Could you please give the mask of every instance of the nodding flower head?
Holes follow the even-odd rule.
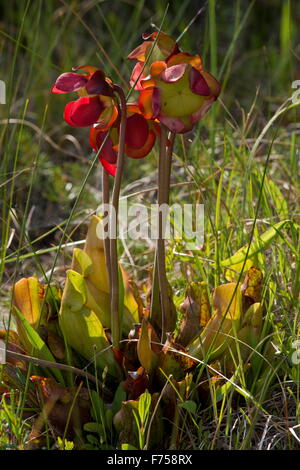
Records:
[[[220,84],[212,75],[202,70],[202,61],[199,55],[192,55],[186,52],[182,52],[174,40],[163,33],[154,33],[147,37],[145,42],[134,50],[127,58],[138,60],[131,76],[131,85],[140,92],[138,103],[141,111],[146,118],[158,120],[170,130],[176,133],[183,133],[191,130],[194,124],[207,112],[211,105],[217,98],[220,92]]]
[[[145,119],[140,110],[137,104],[127,104],[127,114],[125,140],[125,152],[128,157],[136,159],[143,158],[148,155],[154,145],[158,129],[157,123]],[[96,123],[90,130],[90,144],[94,150],[98,151],[102,147],[99,155],[99,159],[104,168],[115,177],[117,161],[117,156],[119,141],[119,131],[118,122],[116,121],[115,125],[111,127],[109,131],[102,130]]]
[[[72,126],[79,127],[90,126],[96,123],[103,130],[107,130],[116,120],[118,116],[118,110],[114,96],[114,90],[113,85],[110,79],[106,77],[102,71],[93,66],[85,65],[74,69],[74,72],[69,73],[65,73],[59,76],[51,90],[52,93],[61,94],[72,92],[77,92],[79,96],[78,100],[68,103],[65,108],[64,115],[65,121]],[[86,74],[74,73],[78,70],[82,70]]]

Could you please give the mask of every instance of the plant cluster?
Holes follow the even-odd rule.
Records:
[[[158,187],[158,205],[169,202],[171,165],[174,141],[177,134],[189,132],[209,109],[220,93],[220,85],[214,76],[203,70],[200,56],[181,51],[177,43],[166,34],[160,32],[143,36],[143,42],[127,56],[136,62],[130,78],[131,92],[129,97],[100,70],[90,65],[84,65],[58,77],[52,89],[55,94],[77,92],[80,98],[65,105],[64,119],[72,126],[90,127],[90,146],[96,151],[103,168],[103,204],[110,203],[114,210],[107,214],[108,228],[104,223],[104,215],[91,217],[84,248],[73,250],[72,267],[67,270],[64,290],[51,283],[46,286],[33,277],[20,279],[13,288],[13,309],[17,331],[1,331],[1,339],[6,341],[8,363],[2,367],[3,394],[14,388],[24,391],[23,399],[28,408],[39,408],[41,412],[31,431],[31,442],[38,442],[46,425],[63,439],[58,446],[68,445],[66,439],[75,440],[78,447],[109,448],[116,445],[125,448],[176,447],[182,420],[194,420],[195,407],[208,402],[211,392],[219,403],[230,389],[235,389],[246,400],[255,402],[255,389],[252,394],[247,392],[254,378],[257,388],[264,380],[268,361],[272,361],[272,352],[268,341],[269,325],[264,321],[261,300],[262,273],[254,266],[254,257],[246,267],[246,261],[236,269],[237,277],[231,282],[215,287],[213,295],[205,282],[194,282],[186,288],[186,298],[178,312],[174,304],[172,290],[166,275],[163,222],[160,218],[151,289],[146,299],[142,297],[138,288],[121,267],[118,260],[117,237],[104,236],[113,232],[114,215],[118,215],[119,196],[126,157],[137,159],[147,156],[155,144],[159,140]],[[110,194],[110,177],[113,177],[113,188]],[[133,93],[137,100],[129,101]]]

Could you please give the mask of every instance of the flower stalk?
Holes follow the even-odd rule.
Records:
[[[151,317],[155,316],[159,310],[161,313],[161,340],[164,341],[166,332],[168,331],[171,319],[171,307],[168,283],[166,274],[165,255],[165,244],[164,240],[165,234],[165,222],[163,219],[163,205],[169,205],[170,183],[170,178],[172,158],[173,146],[175,137],[175,133],[168,133],[168,129],[161,123],[160,144],[158,178],[158,204],[159,208],[158,217],[158,235],[155,259],[153,286],[151,309]]]
[[[110,197],[109,192],[109,175],[105,168],[103,166],[102,168],[102,190],[103,212],[103,217],[107,219],[108,217],[108,213],[107,209],[109,202]],[[110,252],[110,239],[107,235],[104,238],[104,249],[106,265],[109,279],[111,278]],[[109,227],[108,228],[107,225],[103,227],[104,233],[108,233]]]
[[[121,87],[114,85],[114,90],[118,93],[120,100],[121,115],[120,126],[120,132],[118,152],[117,163],[117,167],[112,196],[112,210],[109,217],[110,251],[110,282],[111,304],[111,321],[112,343],[115,348],[118,348],[121,337],[121,324],[119,300],[119,273],[117,247],[117,224],[119,204],[119,198],[122,178],[124,170],[125,159],[124,146],[125,148],[126,125],[126,100],[125,95]]]

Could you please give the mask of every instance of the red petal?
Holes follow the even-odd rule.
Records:
[[[143,90],[143,88],[140,82],[141,82],[141,80],[145,78],[145,77],[144,73],[141,73],[144,63],[142,62],[137,62],[133,69],[130,79],[130,86],[139,91]]]
[[[177,54],[173,55],[167,59],[168,68],[169,67],[183,63],[188,64],[200,71],[202,70],[202,61],[200,56],[196,55],[194,56],[186,52],[180,52]]]
[[[111,175],[115,177],[116,173],[116,165],[108,163],[104,158],[100,159],[100,162],[107,172]]]
[[[159,121],[165,125],[168,129],[175,133],[181,133],[186,132],[185,125],[183,121],[179,118],[174,117],[170,117],[163,115],[159,115],[158,117]]]
[[[101,150],[99,157],[99,159],[105,159],[108,163],[112,163],[112,164],[116,163],[117,159],[117,155],[115,151],[113,149],[113,145],[112,141],[110,137],[108,137],[104,145]],[[107,136],[107,132],[102,132],[100,131],[96,128],[91,128],[90,135],[90,144],[94,150],[98,151],[102,145],[104,140]]]
[[[191,67],[190,73],[189,76],[190,86],[193,93],[203,96],[209,96],[211,95],[211,91],[209,87],[201,73],[197,70],[195,68]]]
[[[152,43],[151,41],[146,41],[140,45],[131,52],[127,57],[129,59],[134,59],[145,62],[145,58],[148,48],[151,47]]]
[[[88,81],[86,85],[86,90],[88,94],[98,94],[106,96],[113,96],[113,92],[112,88],[107,82],[105,79],[105,76],[103,72],[99,70],[97,70],[91,77]]]
[[[67,93],[56,88],[55,84],[51,89],[51,92],[57,94],[62,94]]]
[[[144,145],[138,149],[130,148],[127,144],[125,150],[128,157],[132,158],[137,159],[143,158],[148,155],[152,148],[155,142],[156,137],[154,133],[155,132],[150,131],[148,135],[148,137]]]
[[[107,162],[112,164],[116,163],[117,159],[117,153],[113,150],[113,146],[112,141],[109,136],[101,150],[101,158],[104,158]],[[106,133],[99,133],[96,140],[97,144],[97,147],[100,148],[106,135]]]
[[[153,89],[144,89],[140,94],[139,100],[138,104],[141,111],[146,119],[151,119],[153,116],[152,105],[152,101]]]
[[[96,140],[97,133],[97,129],[95,127],[91,127],[90,131],[89,140],[90,145],[93,149],[97,151]]]
[[[150,75],[153,77],[160,75],[165,69],[166,71],[167,66],[166,62],[162,61],[156,61],[152,63],[150,67]]]
[[[138,114],[134,114],[128,118],[127,117],[126,124],[126,134],[125,141],[128,146],[135,149],[138,149],[144,146],[144,145],[147,140],[149,133],[149,129],[148,124],[146,120],[142,115]]]
[[[73,126],[80,127],[89,126],[96,123],[103,110],[103,106],[101,102],[98,97],[81,97],[76,101],[68,103],[65,108],[64,114],[64,118],[68,124]]]
[[[217,79],[209,73],[204,71],[203,70],[202,75],[204,78],[210,89],[211,94],[216,98],[219,96],[221,90],[221,86]]]
[[[52,89],[52,93],[64,93],[77,91],[85,86],[88,80],[86,76],[74,73],[64,73],[58,77]]]
[[[216,99],[214,96],[208,99],[205,99],[203,104],[199,110],[192,114],[192,119],[193,123],[194,123],[200,120],[206,113],[210,108],[212,104],[215,100]]]
[[[153,117],[157,117],[159,115],[161,108],[161,96],[160,92],[158,88],[154,88],[153,90],[152,99],[152,103]]]

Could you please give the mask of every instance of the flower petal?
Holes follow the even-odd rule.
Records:
[[[152,105],[153,117],[157,117],[160,113],[161,109],[161,94],[158,88],[154,88],[153,90],[152,99]]]
[[[150,67],[150,75],[153,77],[159,76],[165,69],[166,71],[167,66],[166,62],[162,61],[156,61],[152,63]]]
[[[150,131],[148,134],[148,137],[146,141],[143,146],[137,149],[135,149],[126,145],[125,150],[126,153],[128,157],[132,158],[137,159],[143,158],[149,154],[154,145],[156,137],[154,133],[155,132]]]
[[[141,111],[146,119],[152,119],[153,115],[152,106],[152,101],[153,89],[146,89],[142,91],[141,91],[138,104]]]
[[[112,141],[110,137],[108,137],[103,146],[100,153],[99,158],[104,159],[109,163],[115,164],[117,160],[117,154],[113,149],[113,145]],[[90,144],[94,150],[98,151],[101,147],[107,135],[107,132],[100,132],[97,128],[93,127],[90,132]]]
[[[148,75],[148,76],[140,80],[141,87],[142,90],[154,87],[156,83],[154,78],[151,77],[151,75]]]
[[[51,93],[59,94],[63,94],[67,92],[62,91],[58,89],[57,89],[55,85],[53,85],[53,86],[50,91],[51,91]]]
[[[184,64],[188,64],[192,66],[196,69],[200,71],[202,70],[202,61],[200,56],[196,55],[194,56],[186,52],[180,52],[180,53],[173,55],[169,58],[167,59],[167,63],[168,67],[184,63]]]
[[[100,70],[97,67],[89,65],[82,65],[84,66],[73,67],[72,69],[73,71],[82,70],[88,73],[90,76],[98,70]]]
[[[203,76],[210,89],[211,95],[213,95],[216,99],[219,95],[221,90],[221,86],[220,84],[215,77],[213,77],[210,73],[202,71],[201,73]]]
[[[136,59],[136,60],[144,62],[149,48],[151,47],[152,43],[151,41],[146,41],[140,45],[133,50],[127,57],[129,59]]]
[[[110,113],[107,113],[107,117],[105,114],[106,114],[107,110],[105,110],[101,115],[99,120],[98,118],[99,127],[101,126],[103,131],[108,129],[114,124],[118,117],[119,113],[118,109],[116,106],[112,106],[108,109],[110,109]],[[103,119],[104,117],[105,116],[105,119]]]
[[[197,70],[194,68],[192,66],[189,75],[190,86],[193,93],[203,96],[210,96],[211,92],[209,87],[201,73]]]
[[[74,73],[64,73],[58,77],[51,91],[53,93],[64,93],[77,91],[85,86],[88,80],[86,76]]]
[[[114,177],[115,177],[116,173],[116,166],[115,164],[111,164],[107,162],[103,157],[102,159],[101,157],[100,162],[107,172]]]
[[[113,89],[105,79],[105,75],[104,74],[101,70],[97,70],[91,77],[88,81],[85,88],[86,88],[87,93],[91,95],[96,94],[102,95],[105,96],[113,96]]]
[[[147,122],[145,118],[140,114],[134,114],[126,119],[126,132],[125,143],[130,147],[134,149],[138,149],[144,146],[148,138],[149,134],[149,127]]]
[[[104,109],[104,110],[99,117],[97,121],[97,129],[101,130],[102,132],[108,130],[114,124],[118,117],[118,110],[116,106],[111,106]]]
[[[160,75],[160,79],[167,83],[171,83],[178,82],[183,76],[186,70],[187,64],[180,64],[170,67],[166,68]]]
[[[183,122],[182,118],[174,117],[169,117],[161,113],[158,117],[159,121],[165,125],[168,129],[175,133],[183,133],[191,129],[186,129],[185,123]]]
[[[139,91],[143,90],[143,88],[141,84],[141,80],[145,78],[145,74],[141,72],[143,68],[144,63],[142,62],[137,62],[132,71],[132,73],[130,79],[130,85],[132,88],[133,86],[135,90]]]
[[[126,108],[127,115],[128,117],[133,114],[138,113],[136,114],[141,114],[141,112],[140,110],[137,102],[133,102],[131,103],[127,103]]]
[[[75,101],[68,103],[65,108],[64,114],[64,118],[68,124],[73,126],[80,127],[89,126],[96,123],[103,110],[103,106],[101,102],[98,97],[82,97]]]
[[[90,131],[89,140],[90,145],[93,149],[97,151],[97,149],[98,151],[96,142],[97,132],[97,128],[95,127],[91,127]]]
[[[200,120],[206,113],[210,108],[212,104],[215,100],[216,98],[214,97],[210,97],[212,98],[205,99],[203,103],[203,104],[199,110],[192,114],[192,119],[193,123],[194,123]]]
[[[101,150],[101,157],[105,159],[107,162],[112,164],[116,163],[117,159],[117,155],[116,153],[113,149],[113,145],[111,139],[110,140],[109,136]],[[100,148],[106,136],[106,133],[99,133],[96,139],[98,148]]]
[[[162,32],[154,32],[150,34],[144,33],[142,36],[144,40],[149,40],[147,39],[151,38],[153,43],[158,35],[157,44],[160,50],[164,57],[167,57],[175,53],[179,50],[178,46],[175,40],[170,36]]]

